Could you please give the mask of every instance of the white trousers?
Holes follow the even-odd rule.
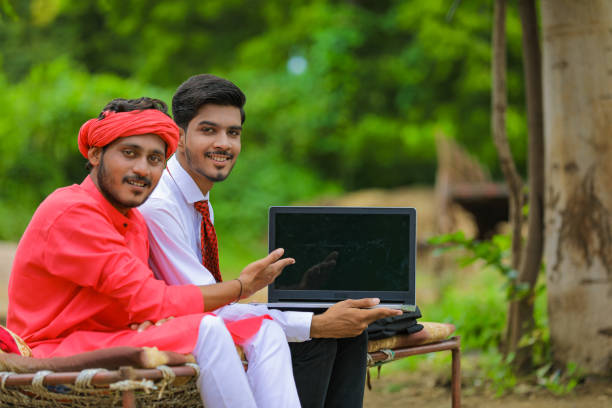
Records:
[[[232,339],[221,318],[207,314],[201,321],[197,341],[193,352],[200,369],[200,376],[198,380],[198,388],[206,408],[251,407],[300,407],[299,400],[293,376],[290,353],[285,334],[278,324],[273,321],[265,319],[258,333],[242,346],[249,363],[246,374],[238,356]]]

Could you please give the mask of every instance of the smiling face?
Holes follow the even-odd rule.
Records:
[[[112,143],[104,147],[92,147],[89,151],[89,160],[93,167],[91,174],[92,180],[99,190],[112,205],[125,215],[130,208],[139,206],[147,199],[159,180],[165,165],[165,153],[166,145],[159,136],[151,134],[123,137],[117,139]]]
[[[177,153],[177,159],[181,165],[190,175],[204,194],[210,190],[215,182],[222,181],[229,175],[241,150],[241,134],[242,128],[240,111],[237,107],[211,104],[201,106],[198,112],[189,123],[185,132],[182,128]]]

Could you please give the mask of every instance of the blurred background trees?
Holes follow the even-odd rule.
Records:
[[[370,187],[388,187],[433,183],[436,169],[435,133],[441,132],[463,144],[497,177],[501,176],[490,134],[490,79],[492,3],[485,0],[465,2],[454,1],[282,0],[263,1],[211,0],[199,3],[185,0],[101,0],[80,2],[62,0],[0,1],[0,101],[4,109],[0,122],[2,162],[0,166],[0,219],[10,219],[0,231],[0,239],[18,239],[36,205],[56,187],[82,180],[85,173],[75,142],[79,126],[113,97],[154,96],[169,102],[174,89],[190,75],[209,71],[237,82],[247,95],[247,118],[243,152],[230,183],[215,187],[216,201],[223,200],[222,219],[234,221],[250,232],[264,227],[266,206],[326,193]],[[522,80],[520,24],[516,9],[509,8],[507,23],[509,108],[507,112],[508,135],[519,169],[525,169],[526,131]]]

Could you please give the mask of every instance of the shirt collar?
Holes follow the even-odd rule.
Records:
[[[111,204],[102,194],[98,189],[89,175],[88,175],[81,184],[81,187],[97,202],[101,205],[111,220],[116,229],[120,232],[124,233],[130,227],[134,213],[134,209],[129,208],[127,216],[124,215]]]
[[[174,181],[177,186],[178,187],[187,203],[192,204],[196,202],[209,199],[209,191],[204,195],[195,182],[186,170],[180,164],[175,153],[167,162],[167,166],[166,170]]]

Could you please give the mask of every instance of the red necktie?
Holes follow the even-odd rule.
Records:
[[[201,240],[202,262],[205,267],[210,271],[217,282],[221,282],[222,278],[219,270],[218,249],[217,239],[214,227],[210,219],[208,203],[207,200],[203,200],[194,203],[194,207],[202,216],[200,236]]]

